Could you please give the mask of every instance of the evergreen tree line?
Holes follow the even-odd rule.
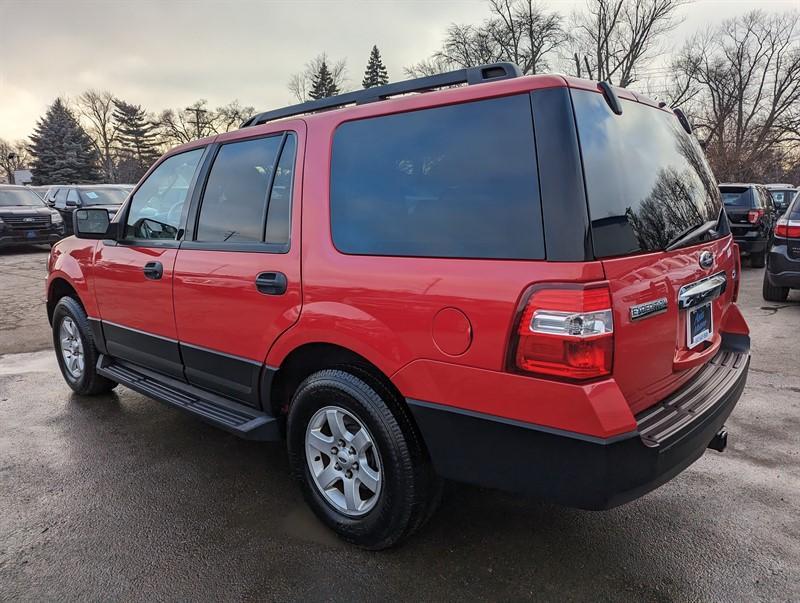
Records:
[[[240,124],[255,113],[255,109],[235,101],[215,109],[209,108],[206,100],[198,100],[184,109],[169,109],[156,113],[150,113],[140,105],[123,100],[106,91],[87,90],[71,103],[62,98],[57,98],[38,121],[29,141],[6,142],[0,139],[0,152],[3,156],[1,177],[11,181],[14,169],[31,168],[34,185],[66,183],[136,183],[165,150],[175,145],[238,128]],[[345,63],[329,64],[326,55],[320,55],[304,78],[303,100],[323,98],[340,93],[343,81]],[[388,83],[388,74],[376,45],[372,47],[362,84],[366,88]]]
[[[57,98],[36,125],[27,145],[20,141],[5,147],[23,150],[15,154],[17,170],[25,164],[32,170],[32,185],[42,185],[64,183],[136,183],[159,156],[168,148],[199,138],[235,129],[255,111],[252,107],[243,107],[236,101],[213,110],[207,107],[207,101],[200,100],[183,109],[167,109],[158,114],[149,112],[141,106],[118,98],[106,91],[88,90],[71,103],[62,98]],[[5,169],[7,179],[11,179],[11,170]],[[4,143],[0,140],[0,150]]]

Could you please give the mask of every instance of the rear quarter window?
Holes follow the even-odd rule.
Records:
[[[791,207],[787,213],[790,220],[800,220],[800,195],[797,195]]]
[[[333,139],[330,196],[333,243],[339,251],[352,254],[472,258],[543,259],[544,248],[533,130],[529,95],[521,95],[346,122],[338,127]]]

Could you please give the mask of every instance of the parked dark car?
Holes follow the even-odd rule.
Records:
[[[788,208],[798,191],[798,188],[789,184],[767,184],[766,186],[771,195],[776,208],[779,214],[783,214]]]
[[[72,233],[72,212],[78,207],[99,207],[107,209],[110,218],[114,217],[132,189],[132,185],[109,184],[107,185],[69,185],[54,187],[47,193],[47,200],[52,199],[52,207],[59,211],[63,218],[68,235]]]
[[[4,246],[24,244],[54,243],[64,236],[64,221],[58,212],[48,207],[38,195],[27,187],[11,185],[0,185],[0,247]]]
[[[788,210],[778,221],[776,225],[773,242],[768,254],[762,292],[764,299],[768,301],[781,302],[787,300],[790,289],[800,289],[800,195],[796,195],[793,200]]]
[[[734,239],[738,245],[743,256],[749,256],[751,267],[764,267],[766,262],[766,255],[770,245],[775,224],[779,216],[769,191],[764,185],[748,183],[742,184],[721,184],[720,186],[724,207]]]

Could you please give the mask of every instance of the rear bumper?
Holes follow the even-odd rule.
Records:
[[[774,244],[767,257],[767,277],[771,285],[779,287],[800,288],[800,260],[790,257],[786,244]]]
[[[694,378],[665,400],[636,417],[637,431],[606,439],[561,431],[415,400],[408,402],[430,452],[436,471],[445,478],[531,495],[569,506],[587,509],[607,509],[637,498],[668,481],[699,458],[722,426],[741,396],[749,369],[749,338],[743,335],[724,338],[723,349]]]
[[[749,237],[734,236],[734,241],[739,247],[741,253],[747,255],[747,254],[760,253],[767,250],[767,240]]]

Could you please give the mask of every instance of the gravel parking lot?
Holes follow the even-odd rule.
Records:
[[[104,398],[73,396],[58,373],[43,304],[46,250],[23,248],[0,251],[0,505],[0,600],[188,600],[229,599],[304,600],[418,598],[426,600],[490,599],[629,600],[800,600],[800,295],[795,291],[785,305],[766,303],[761,298],[762,270],[745,269],[740,303],[752,329],[753,359],[747,390],[728,423],[730,445],[724,455],[710,452],[677,479],[632,504],[603,513],[565,509],[492,491],[449,483],[441,509],[427,527],[400,549],[370,554],[340,543],[308,512],[291,477],[282,445],[245,442],[122,387]]]

